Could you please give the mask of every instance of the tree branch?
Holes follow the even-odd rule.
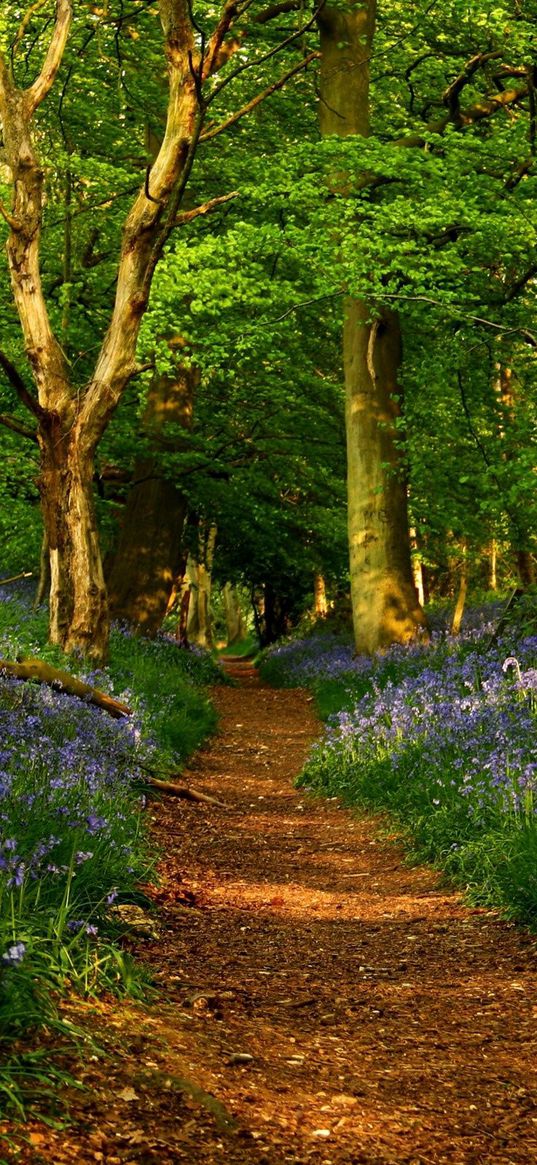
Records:
[[[13,60],[19,46],[24,37],[25,33],[33,18],[49,0],[36,0],[36,2],[29,7],[23,17],[19,25],[15,39],[12,48],[11,56]]]
[[[520,89],[512,89],[503,91],[479,102],[460,111],[455,121],[461,128],[493,115],[501,109],[515,105],[528,96],[528,84]],[[422,147],[427,143],[422,133],[415,133],[396,140],[393,144],[404,147]],[[441,135],[453,120],[451,113],[447,114],[436,121],[427,124],[425,132]]]
[[[527,284],[532,279],[537,275],[537,263],[535,263],[506,289],[503,299],[503,303],[510,303]]]
[[[226,36],[236,18],[244,13],[254,0],[246,0],[242,4],[237,0],[226,0],[221,17],[215,30],[209,41],[202,66],[201,79],[206,80],[217,68],[220,51]]]
[[[173,225],[175,227],[180,226],[195,219],[200,216],[210,213],[215,209],[239,196],[239,191],[233,191],[225,195],[213,198],[191,210],[182,212],[175,218]]]
[[[3,586],[13,582],[33,576],[33,572],[24,571],[14,576],[11,576],[7,578],[0,579],[0,586]]]
[[[479,69],[490,60],[501,58],[502,54],[502,50],[497,50],[492,52],[476,54],[464,67],[463,71],[459,75],[448,87],[445,91],[442,98],[444,104],[448,109],[452,118],[456,120],[459,116],[460,111],[459,104],[459,96],[463,89]]]
[[[309,20],[300,28],[296,30],[273,48],[269,50],[260,57],[242,64],[224,78],[213,90],[207,100],[206,105],[208,106],[225,87],[250,68],[257,67],[267,62],[283,50],[303,37],[308,30],[313,27],[326,4],[326,0],[321,0]]]
[[[516,327],[508,327],[482,317],[456,309],[452,306],[425,295],[409,295],[401,293],[391,293],[385,292],[378,298],[382,300],[400,300],[410,302],[424,302],[439,308],[455,317],[485,326],[505,335],[517,335],[532,347],[537,348],[537,336],[528,329]]]
[[[6,414],[0,414],[0,424],[21,436],[25,437],[35,443],[37,443],[37,431],[29,428],[19,421],[16,418]]]
[[[319,52],[312,52],[291,69],[281,78],[276,82],[268,87],[240,109],[214,128],[209,129],[201,135],[200,141],[204,142],[214,138],[226,130],[255,108],[269,96],[283,87],[289,79],[302,70],[312,61],[319,58]]]
[[[18,371],[3,351],[0,350],[0,367],[4,372],[10,383],[15,390],[20,400],[31,413],[40,421],[44,418],[45,412],[36,399],[32,396]]]
[[[2,203],[0,201],[0,214],[13,232],[18,233],[22,230],[22,226],[21,222],[8,212]]]
[[[57,0],[55,22],[52,36],[42,69],[36,80],[26,92],[26,96],[30,117],[48,94],[54,82],[62,62],[72,19],[72,5],[71,0]]]
[[[517,104],[522,100],[528,96],[529,87],[527,85],[520,89],[511,89],[485,99],[481,102],[477,102],[466,111],[462,111],[461,116],[462,124],[469,124],[483,119],[492,115],[500,109],[510,107]]]
[[[294,11],[300,11],[303,6],[302,0],[280,0],[280,2],[275,2],[254,17],[255,23],[263,25],[267,23],[281,15]]]

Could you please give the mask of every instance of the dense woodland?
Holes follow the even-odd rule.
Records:
[[[98,660],[106,657],[111,615],[154,635],[172,602],[184,625],[185,589],[190,591],[192,633],[203,641],[210,573],[234,603],[238,589],[254,603],[261,641],[271,641],[324,595],[345,607],[350,575],[356,646],[365,653],[427,633],[423,601],[456,594],[470,583],[482,590],[531,583],[535,542],[535,365],[536,181],[535,14],[532,5],[480,3],[353,5],[228,0],[221,6],[172,0],[37,3],[3,5],[0,23],[1,215],[4,244],[0,273],[0,414],[3,570],[8,574],[41,566],[41,598],[50,590],[50,641]]]

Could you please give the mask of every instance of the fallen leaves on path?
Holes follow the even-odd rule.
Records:
[[[88,1092],[70,1097],[73,1126],[61,1133],[36,1123],[28,1129],[29,1145],[6,1159],[41,1165],[175,1165],[184,1161],[204,1165],[442,1165],[526,1165],[537,1158],[537,967],[534,939],[485,911],[468,909],[426,868],[408,869],[396,844],[382,836],[378,820],[357,818],[333,801],[314,801],[291,787],[318,728],[306,693],[264,689],[248,664],[232,664],[241,686],[214,692],[222,717],[219,735],[194,760],[196,785],[226,803],[227,809],[166,801],[152,806],[154,835],[162,850],[161,883],[153,892],[159,913],[158,929],[132,939],[160,989],[147,1005],[106,1001],[85,1006],[86,1023],[108,1057],[89,1057],[81,1075]]]

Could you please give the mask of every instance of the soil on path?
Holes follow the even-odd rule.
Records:
[[[31,1146],[16,1160],[32,1163],[130,1165],[285,1165],[439,1165],[516,1164],[537,1161],[537,964],[534,939],[484,911],[467,909],[427,868],[408,869],[397,846],[381,836],[379,822],[293,790],[293,781],[319,728],[307,693],[274,691],[261,685],[249,664],[227,664],[240,686],[213,693],[222,718],[218,736],[194,759],[190,783],[226,802],[227,809],[167,800],[152,805],[155,835],[165,854],[158,890],[158,935],[140,937],[136,946],[159,984],[159,998],[147,1006],[105,1003],[88,1007],[88,1024],[110,1055],[106,1060],[89,1060],[82,1075],[89,1090],[71,1104],[76,1124],[63,1135],[36,1123],[29,1128]]]

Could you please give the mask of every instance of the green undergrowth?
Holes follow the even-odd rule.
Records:
[[[44,1100],[59,1071],[41,1050],[52,1042],[71,1045],[88,1038],[65,1022],[59,1004],[63,995],[86,996],[104,991],[147,996],[148,978],[124,948],[123,939],[130,931],[128,906],[152,909],[140,887],[152,873],[157,855],[145,829],[145,805],[148,775],[174,773],[215,728],[217,716],[207,694],[207,684],[225,681],[221,670],[207,653],[183,650],[165,636],[148,641],[115,628],[112,635],[109,666],[90,672],[80,659],[66,658],[47,643],[47,620],[43,611],[34,613],[24,596],[0,593],[0,659],[37,657],[83,678],[129,705],[131,716],[116,721],[103,711],[47,685],[0,679],[0,1112],[22,1115],[40,1095]]]
[[[219,650],[218,655],[224,658],[228,657],[249,659],[257,656],[259,648],[258,641],[253,636],[249,636],[239,642],[225,647]]]

